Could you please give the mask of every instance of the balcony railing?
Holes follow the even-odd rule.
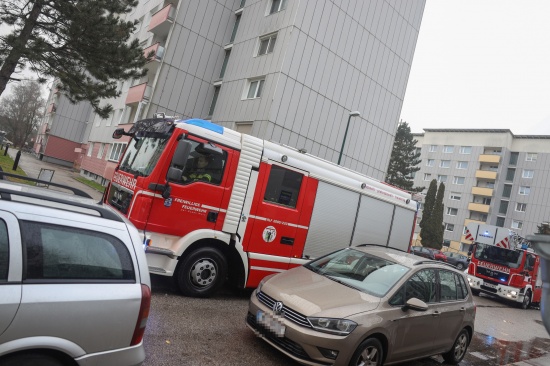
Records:
[[[472,187],[472,189],[471,193],[475,195],[491,197],[493,196],[494,190],[490,188],[476,187]]]
[[[48,107],[47,109],[47,113],[55,113],[56,111],[56,107],[55,103],[51,103]]]
[[[476,178],[487,179],[495,180],[497,177],[497,172],[484,170],[477,170],[475,176]]]
[[[161,61],[163,57],[164,53],[164,47],[159,44],[161,43],[156,43],[144,49],[144,57],[148,59],[149,62],[154,61]],[[149,55],[153,50],[153,53],[150,57]]]
[[[479,156],[479,162],[496,163],[498,164],[500,161],[501,157],[500,155],[490,154],[483,154]]]
[[[490,205],[483,204],[479,203],[469,203],[468,205],[468,209],[471,211],[481,212],[484,213],[489,213]]]
[[[163,8],[153,15],[149,24],[148,31],[152,32],[162,38],[167,36],[174,20],[175,14],[175,7],[171,4],[169,4]]]
[[[127,105],[133,105],[145,100],[150,100],[152,89],[147,83],[143,83],[138,85],[131,87],[128,92],[125,103]]]

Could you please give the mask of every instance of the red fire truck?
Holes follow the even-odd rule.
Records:
[[[471,261],[469,265],[467,277],[473,293],[477,295],[481,292],[506,299],[526,310],[532,304],[539,304],[542,296],[542,282],[539,256],[531,249],[529,243],[525,239],[508,229],[496,226],[471,223],[467,225],[466,238],[474,242],[471,254]]]
[[[172,118],[157,118],[138,121],[127,131],[119,127],[112,137],[127,139],[128,146],[117,167],[104,201],[126,215],[142,233],[150,272],[157,275],[174,276],[181,292],[188,296],[203,297],[212,295],[227,278],[238,287],[256,287],[264,276],[300,265],[311,259],[344,246],[369,243],[409,250],[416,218],[417,205],[406,192],[299,150],[234,131],[201,119],[179,120]],[[204,160],[208,160],[208,166],[204,168]]]

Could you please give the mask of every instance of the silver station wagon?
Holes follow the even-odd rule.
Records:
[[[471,292],[463,274],[452,266],[389,248],[371,245],[343,249],[286,272],[266,277],[251,296],[246,322],[262,339],[298,362],[309,365],[377,365],[399,363],[442,353],[444,358],[450,364],[458,364],[464,356],[474,332],[475,308]]]
[[[141,365],[145,357],[142,341],[150,306],[151,286],[144,252],[138,232],[134,226],[109,208],[77,195],[0,180],[0,365],[7,366],[118,365]]]

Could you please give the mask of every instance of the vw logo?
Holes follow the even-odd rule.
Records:
[[[282,315],[283,311],[283,303],[278,301],[276,302],[275,302],[272,309],[273,309],[274,314],[278,315]]]

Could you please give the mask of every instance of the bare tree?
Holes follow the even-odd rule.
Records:
[[[35,81],[25,81],[13,86],[12,93],[0,100],[0,119],[2,127],[7,133],[6,137],[12,141],[16,147],[20,148],[24,147],[29,138],[37,129],[40,119],[44,112],[45,101],[41,95],[40,84]]]

